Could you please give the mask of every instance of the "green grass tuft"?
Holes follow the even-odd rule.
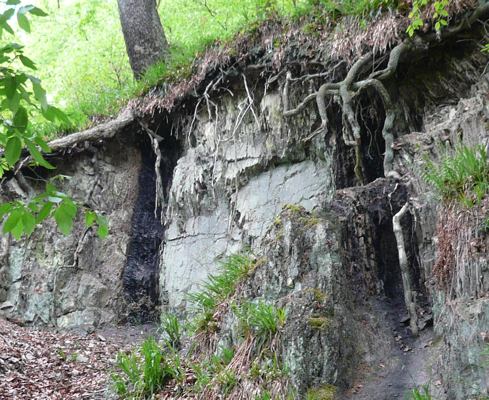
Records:
[[[242,328],[246,331],[251,331],[256,337],[267,338],[271,337],[283,327],[287,318],[285,309],[277,307],[272,304],[268,304],[261,301],[256,303],[246,302],[239,307],[235,307],[235,311],[242,324]]]
[[[430,388],[426,385],[419,388],[415,388],[411,390],[410,396],[410,400],[432,400],[432,397],[430,393],[429,389]]]
[[[178,349],[180,347],[181,341],[182,332],[182,328],[178,319],[175,315],[171,314],[163,314],[161,317],[161,328],[166,337],[166,341],[169,346],[174,349]]]
[[[480,145],[474,147],[462,146],[458,146],[452,154],[448,153],[442,157],[440,161],[435,163],[429,160],[426,164],[423,176],[424,180],[433,186],[445,202],[456,201],[467,207],[471,207],[480,203],[489,193],[489,166],[486,148]]]
[[[220,263],[219,270],[219,274],[210,275],[200,291],[194,293],[190,293],[187,297],[194,307],[197,314],[194,323],[196,331],[215,330],[216,327],[213,315],[217,306],[229,298],[235,291],[237,284],[251,272],[254,266],[254,261],[248,254],[240,253],[228,257]]]
[[[175,365],[170,364],[163,351],[154,338],[148,338],[143,343],[138,352],[134,351],[131,354],[119,353],[117,357],[117,368],[122,372],[112,374],[112,378],[113,386],[116,392],[121,398],[134,399],[144,399],[156,393],[171,379],[181,375]]]

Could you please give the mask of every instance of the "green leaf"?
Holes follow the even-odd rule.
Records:
[[[46,119],[47,119],[52,122],[56,120],[60,121],[61,122],[69,123],[69,120],[65,113],[56,107],[52,106],[48,106],[46,110],[42,110],[42,112]]]
[[[25,13],[21,13],[22,7],[17,14],[17,19],[19,27],[21,28],[28,33],[30,33],[30,24],[27,18],[24,14]]]
[[[19,58],[23,65],[31,69],[36,70],[37,68],[34,62],[29,58],[23,55],[19,55]]]
[[[108,226],[107,221],[103,221],[105,222],[101,224],[102,223],[98,222],[99,224],[97,231],[97,236],[98,234],[99,238],[103,239],[107,237],[109,233],[109,229]]]
[[[55,167],[45,160],[41,153],[37,148],[34,143],[29,140],[26,139],[25,142],[28,149],[35,162],[45,168],[50,169],[55,169]]]
[[[14,113],[16,112],[19,107],[20,103],[20,97],[19,93],[15,92],[13,96],[10,98],[8,98],[8,108]]]
[[[44,204],[39,212],[36,217],[36,223],[39,223],[46,219],[49,216],[54,205],[54,204],[50,202],[49,202],[44,203]]]
[[[47,153],[51,153],[51,149],[47,143],[42,137],[38,136],[37,135],[34,139],[34,142],[40,147],[43,152]]]
[[[29,11],[31,14],[36,16],[43,17],[49,15],[41,9],[37,7],[32,6]]]
[[[54,217],[57,224],[59,230],[65,235],[67,235],[71,233],[73,227],[73,223],[74,217],[71,207],[67,205],[67,202],[63,201],[54,212]],[[75,213],[76,215],[76,210]]]
[[[88,227],[92,226],[95,222],[97,218],[97,216],[95,212],[93,211],[87,211],[85,215],[85,225]]]
[[[14,8],[10,8],[6,10],[6,11],[1,14],[0,19],[2,21],[6,21],[10,19],[14,14],[15,13],[15,9]]]
[[[13,35],[14,33],[14,31],[8,23],[9,22],[4,21],[0,21],[0,25],[1,29],[6,30],[8,32]],[[0,31],[1,33],[1,30]]]
[[[17,224],[16,227],[15,225],[11,231],[11,233],[16,240],[19,240],[24,232],[24,229],[22,219],[20,219]]]
[[[106,226],[99,226],[98,231],[97,229],[97,234],[99,238],[104,239],[108,236],[109,232],[108,227]]]
[[[24,107],[20,106],[19,107],[16,112],[13,121],[14,127],[22,132],[26,130],[28,122],[28,116],[27,111]]]
[[[62,206],[70,217],[75,218],[75,217],[77,213],[77,208],[76,204],[70,199],[71,198],[65,197],[64,202],[63,200]]]
[[[10,214],[3,226],[3,231],[4,233],[8,233],[12,231],[15,227],[21,220],[22,214],[21,210],[17,209],[14,209]]]
[[[5,76],[4,86],[5,84],[6,94],[7,98],[10,99],[15,95],[17,88],[17,84],[15,78],[16,77],[8,76],[6,78]]]
[[[48,109],[48,105],[47,101],[46,92],[39,83],[34,81],[31,78],[34,94],[36,99],[40,102],[42,111],[46,111]]]
[[[28,235],[32,234],[35,228],[36,224],[36,219],[31,213],[26,210],[25,210],[22,216],[22,221],[24,233]]]
[[[14,166],[20,157],[22,145],[21,140],[17,137],[11,137],[8,141],[5,150],[5,157],[7,161],[7,162],[10,166]]]
[[[4,204],[0,204],[0,222],[6,214],[12,209],[12,204],[10,203],[2,203]]]

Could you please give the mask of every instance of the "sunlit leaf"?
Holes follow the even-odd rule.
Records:
[[[34,62],[29,58],[23,55],[19,55],[19,58],[23,65],[31,69],[36,70],[37,68]]]
[[[30,24],[27,17],[26,18],[25,14],[20,12],[21,8],[17,14],[17,19],[19,27],[23,29],[25,31],[29,33],[30,31]]]

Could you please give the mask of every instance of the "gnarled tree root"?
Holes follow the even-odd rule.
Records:
[[[394,136],[392,131],[395,123],[395,113],[393,103],[383,82],[392,77],[397,70],[402,55],[408,51],[426,51],[430,48],[430,44],[453,36],[465,30],[478,21],[486,19],[489,15],[489,2],[485,2],[457,25],[445,28],[441,33],[433,33],[417,36],[412,39],[407,39],[394,47],[390,50],[387,66],[383,69],[374,71],[367,75],[366,70],[368,65],[374,62],[374,54],[369,52],[358,59],[351,67],[343,81],[325,83],[315,92],[310,94],[295,108],[289,108],[289,90],[290,82],[294,80],[290,72],[287,73],[283,91],[284,116],[289,117],[297,114],[304,110],[309,103],[315,100],[321,119],[321,129],[326,130],[328,122],[325,97],[329,95],[336,95],[340,98],[343,115],[344,126],[343,131],[343,139],[346,145],[355,147],[355,173],[361,182],[361,157],[360,146],[361,142],[360,127],[352,104],[354,99],[364,88],[371,87],[377,91],[383,102],[386,116],[382,132],[385,143],[385,153],[383,167],[385,176],[393,175],[393,151],[392,147]],[[364,79],[358,80],[361,73],[368,76]]]
[[[395,214],[392,220],[393,228],[397,244],[399,263],[401,271],[405,304],[410,318],[410,327],[411,331],[414,336],[418,336],[418,330],[415,293],[412,288],[407,256],[405,248],[404,237],[401,224],[401,219],[409,209],[409,205],[407,202],[396,215]]]

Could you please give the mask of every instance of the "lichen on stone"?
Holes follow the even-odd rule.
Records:
[[[308,324],[312,329],[317,330],[324,330],[330,327],[331,325],[331,320],[324,316],[310,316],[308,320]]]

